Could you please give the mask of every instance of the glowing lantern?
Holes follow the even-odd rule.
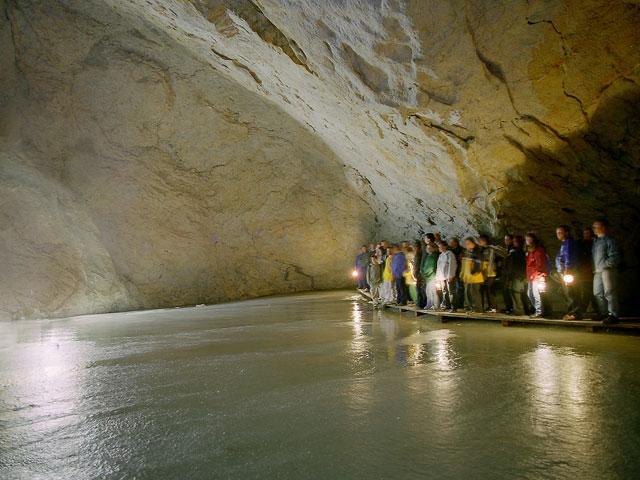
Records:
[[[359,275],[357,270],[355,269],[354,269],[351,274],[353,278],[357,278]]]
[[[573,284],[574,280],[575,280],[573,275],[569,274],[565,274],[563,277],[563,280],[566,285],[570,285]]]

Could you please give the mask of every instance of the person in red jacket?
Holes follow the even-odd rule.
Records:
[[[528,296],[536,312],[530,317],[535,318],[540,318],[543,316],[542,305],[542,294],[546,289],[546,282],[549,272],[549,261],[545,249],[540,243],[536,234],[530,232],[526,234],[525,239],[527,248],[526,257],[526,273],[528,285]]]

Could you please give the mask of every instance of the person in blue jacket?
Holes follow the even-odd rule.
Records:
[[[559,275],[564,295],[568,305],[567,314],[562,318],[565,320],[579,320],[582,315],[582,308],[579,283],[585,280],[579,277],[580,270],[578,263],[578,244],[572,237],[570,227],[566,225],[561,225],[556,228],[556,236],[561,242],[560,248],[555,258],[555,268]]]
[[[618,284],[618,275],[622,260],[622,254],[617,242],[609,236],[609,224],[607,220],[603,219],[598,219],[593,224],[593,230],[596,236],[592,248],[594,275],[594,295],[600,316],[605,317],[603,323],[608,324],[613,324],[618,323],[619,311]]]
[[[406,267],[406,258],[402,250],[398,246],[394,246],[391,267],[394,283],[396,288],[397,300],[397,305],[406,305],[407,301],[407,295],[404,274]]]

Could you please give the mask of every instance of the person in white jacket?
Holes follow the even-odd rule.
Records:
[[[439,241],[438,246],[440,253],[437,264],[436,279],[438,288],[441,292],[441,299],[440,308],[445,309],[454,310],[453,299],[452,297],[454,293],[457,267],[457,261],[454,253],[449,250],[448,244],[444,241]]]

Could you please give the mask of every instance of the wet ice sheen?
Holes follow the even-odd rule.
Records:
[[[211,307],[83,317],[69,320],[4,323],[0,327],[0,478],[66,479],[91,478],[526,478],[634,478],[640,465],[640,338],[535,328],[505,328],[492,324],[441,324],[372,310],[348,292],[333,292],[266,299]]]

